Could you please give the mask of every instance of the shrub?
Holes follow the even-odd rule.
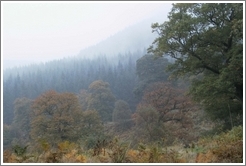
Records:
[[[208,138],[203,139],[199,141],[199,144],[205,146],[207,152],[203,153],[198,153],[197,157],[196,158],[196,162],[206,162],[227,163],[239,163],[243,162],[243,128],[242,126],[239,126],[232,128],[232,130],[227,132],[222,133],[218,135]]]

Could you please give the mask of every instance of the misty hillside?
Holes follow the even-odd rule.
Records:
[[[82,89],[86,89],[89,85],[89,84],[98,79],[102,79],[105,81],[109,82],[112,89],[120,99],[129,100],[131,108],[135,107],[134,103],[135,101],[133,93],[137,78],[136,73],[136,62],[138,59],[146,54],[146,50],[151,44],[156,36],[157,35],[151,32],[151,24],[161,18],[160,15],[155,15],[123,30],[101,42],[95,45],[81,51],[77,56],[43,62],[38,62],[24,61],[23,65],[10,68],[4,69],[3,80],[4,78],[4,93],[6,102],[4,102],[4,114],[5,116],[4,121],[7,123],[11,123],[13,116],[13,103],[16,98],[21,97],[35,98],[40,94],[50,89],[56,90],[60,92],[68,91],[78,93]],[[126,85],[121,83],[128,81],[133,83],[125,89],[122,88]],[[120,93],[121,89],[123,89],[124,93]],[[6,66],[13,61],[7,62]],[[127,97],[125,91],[129,93]],[[18,62],[15,62],[11,65],[14,65]],[[126,72],[124,77],[123,71]],[[120,83],[121,79],[125,80]]]
[[[3,72],[3,154],[3,162],[16,163],[85,163],[201,163],[243,163],[243,100],[243,29],[243,4],[192,4],[186,4],[174,4],[169,16],[170,20],[165,22],[159,20],[161,15],[156,15],[127,28],[103,41],[85,49],[75,56],[6,69]],[[157,21],[161,24],[153,24],[153,29],[159,32],[158,36],[152,33],[151,24]],[[156,45],[149,47],[154,40]]]
[[[88,55],[90,57],[96,56],[100,54],[103,54],[111,58],[118,54],[119,53],[135,52],[143,49],[147,49],[152,43],[157,36],[157,34],[152,32],[151,24],[158,22],[164,22],[166,19],[166,11],[157,11],[157,12],[152,14],[152,15],[145,19],[128,27],[117,33],[116,34],[109,37],[105,40],[98,43],[85,49],[81,50],[78,56],[82,57],[86,56],[88,59]]]
[[[100,42],[96,44],[81,50],[77,55],[70,57],[81,58],[94,58],[100,55],[105,55],[106,57],[113,58],[120,53],[124,54],[130,52],[142,51],[143,49],[147,49],[152,43],[157,36],[157,34],[152,32],[151,24],[157,22],[164,22],[165,17],[163,17],[164,13],[163,11],[159,11],[151,16],[128,27]],[[3,69],[26,66],[34,64],[38,64],[41,62],[48,62],[56,59],[44,59],[41,57],[35,60],[28,59],[24,59],[20,61],[12,60],[3,60]]]
[[[153,40],[157,37],[156,34],[152,33],[151,24],[151,20],[153,20],[154,19],[149,19],[141,22],[132,26],[127,28],[120,32],[93,46],[87,48],[81,51],[80,52],[78,56],[81,57],[85,56],[88,57],[88,56],[91,58],[100,54],[104,54],[108,57],[113,57],[119,53],[136,52],[134,51],[140,50],[144,48],[146,49],[152,44]]]

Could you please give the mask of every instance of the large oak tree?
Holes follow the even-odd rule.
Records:
[[[196,75],[191,87],[191,93],[196,101],[201,102],[212,119],[220,119],[224,121],[227,128],[235,125],[242,124],[243,106],[243,3],[185,3],[179,4],[174,4],[172,9],[168,16],[169,20],[161,24],[156,23],[152,25],[153,31],[157,32],[159,35],[148,50],[156,55],[170,57],[176,60],[169,68],[176,76]]]
[[[69,93],[58,93],[52,90],[46,92],[38,97],[34,102],[33,107],[33,117],[31,123],[31,136],[34,141],[45,140],[52,144],[66,140],[72,141],[76,141],[80,137],[82,113],[78,100],[75,94]]]

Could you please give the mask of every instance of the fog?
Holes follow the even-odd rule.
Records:
[[[81,54],[81,51],[90,48],[90,46],[97,45],[118,33],[156,15],[162,13],[157,21],[164,20],[171,7],[171,3],[157,2],[120,2],[122,3],[114,2],[102,2],[98,3],[90,2],[37,2],[2,2],[1,9],[2,13],[1,18],[2,29],[1,33],[2,39],[2,53],[3,66],[4,68],[28,64],[48,61]],[[149,19],[149,31],[151,34],[151,21]],[[120,51],[126,48],[122,47]],[[141,41],[141,37],[137,40]],[[105,51],[105,49],[99,51]]]

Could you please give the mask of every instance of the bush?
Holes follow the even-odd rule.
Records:
[[[198,144],[205,147],[206,150],[205,153],[198,153],[197,157],[196,158],[196,162],[206,162],[227,163],[239,163],[243,162],[243,128],[242,126],[239,126],[232,128],[232,131],[225,132],[215,136],[209,138],[201,139]]]

